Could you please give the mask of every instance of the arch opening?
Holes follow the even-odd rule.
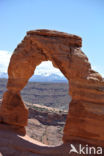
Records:
[[[55,89],[57,89],[54,84],[56,84],[59,88],[60,86],[60,91],[61,89],[64,94],[64,91],[66,96],[67,94],[67,97],[65,97],[66,101],[65,100],[66,105],[68,105],[70,100],[69,101],[69,97],[71,100],[71,96],[69,96],[69,86],[68,81],[61,72],[60,70],[54,67],[53,66],[51,61],[46,61],[42,62],[40,65],[39,64],[36,68],[33,75],[29,80],[28,82],[30,82],[29,84],[31,84],[30,86],[28,86],[30,90],[32,89],[33,89],[32,84],[34,83],[31,82],[36,82],[34,84],[37,82],[39,84],[44,83],[43,87],[45,87],[44,85],[47,83],[46,87],[48,87],[49,83],[53,85]],[[27,95],[27,97],[26,99],[25,94],[26,93],[27,94],[28,94],[28,92],[30,96],[31,92],[30,94],[29,92],[27,87],[25,85],[25,87],[22,91],[23,99],[28,102],[27,100],[28,100],[29,96]],[[63,107],[60,105],[59,107],[59,103],[63,100],[61,99],[62,100],[58,102],[58,106],[57,104],[56,107],[57,109],[57,107],[65,110],[68,110],[68,106],[64,107],[63,105]],[[34,103],[32,102],[37,101],[35,102],[41,104],[43,103],[38,101],[39,100],[33,99],[33,101],[32,100],[29,102]],[[42,95],[42,91],[43,92],[45,88],[40,88],[41,93]],[[61,87],[60,83],[65,84],[65,88],[64,86]],[[52,93],[51,87],[50,85],[49,92],[51,91]],[[48,103],[44,104],[45,106],[49,106]],[[54,90],[54,92],[53,97],[55,93],[55,91],[56,91],[58,90]],[[45,94],[44,92],[42,96],[46,95]],[[53,103],[54,103],[54,102],[50,102],[50,104]],[[55,102],[56,103],[57,103],[57,99]],[[32,90],[32,94],[33,94],[33,90]],[[35,92],[36,94],[36,90],[34,90]],[[59,95],[61,96],[61,92]],[[45,100],[43,102],[45,102],[46,98]],[[64,105],[64,102],[62,104]],[[55,107],[55,106],[51,106],[54,107]],[[63,89],[61,88],[63,87]],[[26,92],[24,93],[24,91]],[[48,99],[48,96],[47,97]]]
[[[41,142],[48,145],[57,145],[62,144],[62,139],[64,126],[65,124],[69,106],[70,100],[71,102],[71,98],[69,95],[69,87],[67,79],[64,76],[61,72],[61,71],[52,66],[52,62],[48,61],[45,61],[36,67],[34,74],[28,83],[22,91],[22,97],[29,110],[28,125],[26,128],[27,134],[28,136]]]

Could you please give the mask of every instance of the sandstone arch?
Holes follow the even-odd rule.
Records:
[[[35,31],[29,31],[26,36],[23,40],[17,47],[14,51],[13,55],[12,55],[8,69],[8,74],[9,76],[7,86],[7,90],[4,94],[2,104],[0,108],[0,122],[7,124],[14,128],[19,133],[23,134],[25,131],[24,127],[27,125],[28,113],[27,108],[25,107],[20,95],[20,92],[27,83],[29,78],[32,76],[37,65],[39,65],[42,61],[46,61],[48,60],[52,61],[53,65],[61,70],[61,71],[69,81],[70,87],[69,93],[72,97],[72,100],[70,104],[70,110],[68,114],[64,131],[63,139],[64,143],[68,142],[72,139],[80,139],[96,144],[104,145],[104,134],[103,130],[104,124],[103,122],[104,118],[104,113],[102,109],[104,108],[104,83],[103,79],[100,74],[92,70],[90,64],[86,55],[82,52],[80,48],[82,44],[82,39],[76,35],[72,35],[60,32],[47,30],[37,30]]]

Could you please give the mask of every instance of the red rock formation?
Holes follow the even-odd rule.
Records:
[[[73,139],[83,140],[87,142],[99,145],[104,145],[104,129],[103,131],[104,124],[103,119],[104,121],[104,81],[99,73],[92,70],[88,59],[81,49],[80,49],[82,42],[81,38],[77,36],[55,31],[43,30],[32,31],[28,32],[26,36],[22,42],[18,45],[13,54],[11,58],[8,70],[9,79],[8,80],[7,89],[8,89],[5,93],[3,97],[2,105],[0,109],[0,122],[11,125],[13,127],[18,127],[18,132],[25,133],[24,128],[27,123],[28,113],[26,108],[24,105],[20,95],[20,92],[24,87],[27,83],[29,78],[32,76],[37,65],[39,65],[42,61],[46,61],[48,60],[52,61],[53,65],[61,70],[61,71],[69,81],[70,87],[69,93],[72,97],[72,100],[70,104],[70,107],[64,131],[63,141],[66,143]]]

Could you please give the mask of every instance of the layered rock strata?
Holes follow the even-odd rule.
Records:
[[[73,139],[83,140],[87,142],[99,145],[104,145],[104,110],[104,81],[100,74],[92,70],[89,62],[87,56],[83,53],[81,49],[82,43],[82,39],[78,36],[60,32],[47,30],[38,30],[34,31],[29,31],[21,43],[17,47],[14,52],[10,60],[10,63],[8,69],[8,77],[9,75],[7,86],[7,90],[4,94],[2,104],[0,108],[0,123],[7,124],[14,128],[17,132],[21,134],[25,134],[25,129],[23,128],[27,125],[28,113],[27,109],[24,104],[21,98],[20,92],[24,87],[27,83],[29,79],[34,73],[34,71],[39,64],[43,61],[48,61],[48,60],[52,61],[54,67],[59,68],[64,75],[69,81],[69,93],[72,97],[72,100],[70,104],[70,108],[68,113],[66,122],[64,130],[63,141],[64,143],[68,143]]]

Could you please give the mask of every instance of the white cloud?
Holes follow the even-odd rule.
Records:
[[[7,70],[9,63],[11,55],[11,53],[7,51],[1,50],[0,51],[0,72],[7,72]]]
[[[60,70],[54,67],[53,66],[51,61],[46,61],[42,62],[39,66],[38,65],[35,71],[36,76],[37,75],[42,75],[40,74],[44,75],[48,75],[47,76],[54,73],[55,74],[62,76],[63,76],[63,75]]]

